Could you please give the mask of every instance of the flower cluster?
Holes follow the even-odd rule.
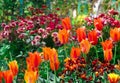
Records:
[[[106,25],[112,27],[120,27],[120,21],[117,19],[115,19],[115,16],[119,16],[119,12],[115,11],[117,10],[112,9],[110,10],[106,13],[103,13],[99,15],[96,17],[98,22],[99,21],[100,21],[100,20],[97,19],[99,18],[101,19],[101,23],[102,24],[105,26]],[[88,26],[92,25],[94,22],[95,21],[97,21],[95,20],[91,17],[87,17],[86,19],[85,17],[85,21],[86,21]],[[102,27],[103,26],[101,26],[101,27]]]
[[[91,76],[87,76],[86,73],[85,69],[86,67],[86,62],[84,58],[80,57],[79,57],[75,59],[67,58],[63,61],[65,61],[64,67],[65,67],[61,74],[60,75],[62,81],[64,81],[64,79],[68,76],[72,76],[72,74],[76,74],[74,75],[78,77],[75,79],[79,79],[80,78],[86,81],[87,82],[92,80],[92,77]],[[73,78],[70,79],[68,81],[72,80],[70,81],[72,82],[76,82],[78,81]]]
[[[108,62],[102,62],[104,63],[100,62],[97,58],[96,60],[92,61],[92,68],[93,72],[95,72],[96,77],[98,77],[102,75],[103,75],[104,72],[108,72],[107,73],[114,71],[115,67],[114,69],[114,65],[113,65]]]
[[[2,23],[1,26],[3,29],[2,33],[1,31],[1,35],[5,40],[5,38],[9,40],[9,41],[13,41],[14,38],[14,40],[16,39],[20,39],[24,41],[24,42],[31,43],[33,45],[40,45],[40,41],[41,42],[43,41],[44,43],[44,39],[45,39],[55,31],[57,31],[62,28],[63,28],[61,24],[60,23],[60,18],[57,14],[53,13],[47,14],[46,15],[45,10],[41,10],[36,8],[37,9],[33,8],[30,8],[31,11],[38,12],[39,10],[39,13],[35,13],[35,14],[28,17],[23,18],[19,18],[15,21],[12,21],[7,24],[6,23]]]

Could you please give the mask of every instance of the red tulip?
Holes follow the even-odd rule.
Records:
[[[16,60],[9,62],[9,64],[8,65],[14,76],[16,76],[18,72],[18,68],[17,61]]]
[[[103,26],[101,18],[98,18],[94,19],[94,25],[97,30],[101,31],[103,28]]]
[[[2,83],[3,74],[4,73],[0,71],[0,83]]]
[[[51,48],[47,47],[43,47],[45,48],[42,48],[44,57],[45,60],[49,60],[49,56],[50,54]]]
[[[119,83],[120,79],[120,76],[119,75],[114,73],[110,73],[109,75],[108,73],[108,79],[110,83]]]
[[[110,29],[110,36],[113,41],[118,42],[120,39],[120,33],[119,28],[113,28],[115,29]]]
[[[78,28],[76,31],[77,36],[77,40],[80,42],[86,38],[86,35],[85,28]]]
[[[83,53],[88,54],[89,51],[91,46],[90,42],[87,40],[82,40],[80,43],[80,48]]]
[[[26,83],[36,83],[36,81],[38,78],[38,72],[36,71],[30,71],[26,70],[25,72],[24,79]]]
[[[105,42],[101,42],[103,49],[104,50],[108,49],[112,49],[113,47],[112,41],[110,40],[105,40]]]
[[[78,48],[72,47],[71,51],[70,56],[72,59],[75,59],[79,57],[81,52],[80,48]]]
[[[65,17],[67,18],[62,19],[62,25],[64,29],[69,30],[71,29],[71,25],[70,18],[69,17]]]
[[[50,56],[51,54],[50,61],[50,66],[51,70],[56,71],[54,70],[58,70],[60,62],[59,61],[57,52],[54,48],[52,49],[51,50]]]
[[[65,29],[61,30],[59,30],[58,34],[58,38],[61,43],[62,44],[66,44],[68,42],[69,36],[69,31]]]
[[[3,77],[5,81],[5,83],[13,83],[14,76],[13,75],[12,71],[10,70],[6,70],[8,71],[3,71]]]
[[[113,56],[112,51],[112,49],[108,49],[104,50],[104,60],[107,61],[111,61]]]
[[[27,69],[30,70],[38,70],[38,66],[39,66],[41,62],[41,58],[40,53],[36,52],[33,53],[29,52],[29,57],[26,58],[27,65]]]
[[[89,40],[91,44],[96,45],[98,42],[97,34],[96,30],[93,30],[89,32],[88,35],[88,40]]]

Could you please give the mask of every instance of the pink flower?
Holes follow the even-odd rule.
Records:
[[[1,26],[1,27],[5,27],[6,25],[6,23],[2,23]]]

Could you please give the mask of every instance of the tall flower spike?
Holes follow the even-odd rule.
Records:
[[[8,65],[14,76],[16,76],[18,72],[18,65],[16,60],[9,62],[9,64]]]
[[[110,49],[114,48],[113,47],[112,41],[110,40],[106,40],[103,42],[101,42],[101,44],[103,48],[103,50]]]
[[[58,38],[61,43],[62,44],[66,44],[68,42],[69,36],[69,31],[65,29],[61,29],[63,30],[59,30],[58,34]]]
[[[5,81],[5,83],[12,83],[14,78],[13,74],[11,70],[6,70],[8,71],[3,71],[3,77]]]
[[[78,28],[76,31],[77,36],[77,40],[80,42],[86,38],[86,35],[85,28]]]
[[[104,60],[107,61],[111,61],[113,56],[112,49],[107,49],[105,50],[104,51]]]
[[[108,79],[110,83],[118,83],[120,79],[120,76],[119,75],[114,73],[110,73],[109,75],[108,73]]]
[[[24,79],[26,83],[36,83],[36,81],[38,78],[38,72],[36,71],[30,71],[26,70],[25,72]]]
[[[91,46],[90,42],[87,40],[82,40],[80,43],[80,48],[83,53],[88,54],[89,51]]]
[[[72,47],[70,54],[70,57],[73,59],[77,59],[80,55],[81,51],[80,48],[78,48]]]
[[[41,61],[41,57],[39,53],[38,52],[34,52],[34,53],[29,52],[29,57],[26,58],[27,65],[27,69],[30,70],[38,70],[38,66],[40,65]]]
[[[120,39],[120,33],[119,28],[113,28],[115,29],[110,29],[110,36],[113,41],[118,42]]]
[[[103,28],[103,26],[101,18],[98,18],[94,19],[94,25],[97,30],[101,31]]]
[[[56,71],[54,70],[58,70],[60,62],[59,61],[57,51],[53,48],[51,51],[50,64],[50,66],[51,70]]]
[[[67,18],[62,19],[62,25],[64,29],[69,30],[71,29],[71,25],[70,18],[69,17],[65,17]]]
[[[89,32],[88,35],[88,39],[92,45],[96,45],[98,42],[97,34],[96,30],[93,30]]]

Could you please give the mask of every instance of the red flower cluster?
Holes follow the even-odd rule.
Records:
[[[2,37],[7,39],[11,41],[14,39],[17,39],[18,38],[24,41],[24,42],[31,43],[33,45],[41,45],[40,41],[41,42],[45,40],[43,39],[45,39],[55,31],[57,31],[62,28],[64,27],[60,24],[60,18],[57,14],[53,13],[47,14],[44,13],[44,10],[37,9],[33,8],[28,8],[34,12],[38,12],[40,13],[35,13],[35,14],[28,17],[23,18],[19,18],[15,21],[12,21],[7,24],[6,23],[2,23],[1,26],[3,28],[3,32],[2,30],[1,35]],[[43,11],[43,13],[40,12]],[[11,37],[15,36],[14,37],[14,38]],[[45,7],[44,5],[43,7]]]

